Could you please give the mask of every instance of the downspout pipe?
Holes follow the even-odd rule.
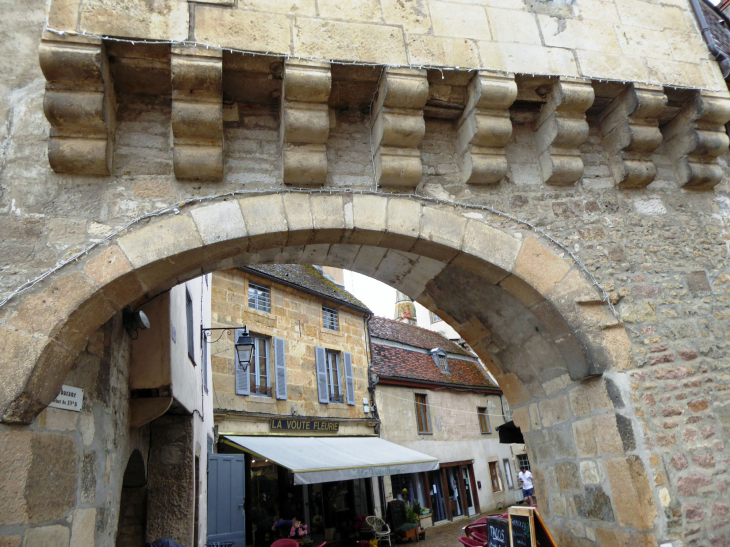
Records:
[[[702,35],[706,42],[710,51],[714,58],[719,64],[724,79],[728,81],[730,74],[730,60],[726,54],[719,50],[711,32],[703,11],[699,3],[700,0],[689,0],[700,27]]]

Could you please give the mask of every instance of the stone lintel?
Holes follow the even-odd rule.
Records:
[[[171,55],[172,108],[171,120],[173,137],[173,163],[176,178],[183,180],[203,180],[216,181],[222,178],[223,168],[222,68],[222,52],[198,47],[181,48],[172,48]]]
[[[72,37],[65,36],[62,41],[49,36],[42,40],[39,49],[39,61],[47,82],[44,100],[44,111],[51,127],[48,149],[49,162],[54,172],[82,175],[109,175],[112,167],[116,106],[115,96],[104,45],[99,41],[80,40],[75,42]]]
[[[284,74],[282,94],[280,138],[282,145],[282,163],[283,179],[286,184],[316,186],[324,184],[328,173],[326,151],[326,143],[329,137],[330,119],[328,102],[332,84],[331,68],[329,63],[309,61],[297,59],[287,59],[284,63]]]
[[[697,92],[694,96],[674,118],[662,127],[665,148],[674,161],[680,184],[687,189],[711,189],[723,179],[723,171],[716,158],[728,150],[730,142],[724,126],[730,119],[730,97],[701,92]]]
[[[425,124],[423,110],[428,99],[429,87],[426,70],[388,67],[384,69],[372,115],[372,136],[376,170],[377,183],[385,187],[415,188],[421,179],[422,170],[419,146],[425,134]]]
[[[497,183],[505,177],[508,167],[504,152],[504,148],[511,138],[512,124],[509,114],[509,108],[517,97],[517,87],[514,76],[481,71],[477,71],[469,83],[467,104],[465,109],[457,123],[456,142],[461,161],[462,182],[474,184],[490,184]]]
[[[563,186],[572,185],[583,176],[583,164],[579,149],[588,136],[589,130],[585,114],[593,103],[595,95],[590,80],[562,77],[552,86],[547,100],[534,124],[534,129],[537,134],[537,143],[540,156],[539,161],[545,184]]]
[[[657,172],[651,158],[652,153],[661,145],[662,138],[658,120],[664,111],[668,100],[662,87],[631,83],[615,99],[608,104],[600,116],[600,125],[613,176],[618,186],[622,188],[636,188],[645,187],[653,181]]]

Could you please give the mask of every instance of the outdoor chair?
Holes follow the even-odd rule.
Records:
[[[471,539],[485,543],[489,540],[488,539],[486,535],[476,531],[473,531],[471,535]]]
[[[459,542],[463,545],[467,547],[485,547],[487,543],[486,541],[484,542],[479,541],[465,537],[464,538],[463,536],[458,538]]]
[[[299,547],[299,543],[293,539],[285,538],[283,539],[279,539],[272,543],[270,547]]]
[[[384,539],[388,539],[388,545],[391,546],[391,531],[389,526],[380,518],[376,516],[368,516],[365,520],[368,525],[372,530],[377,540]]]

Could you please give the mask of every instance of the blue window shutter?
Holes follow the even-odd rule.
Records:
[[[236,372],[235,374],[236,380],[236,394],[241,395],[250,395],[250,389],[249,374],[250,366],[245,371],[240,368],[238,364],[236,359],[234,359],[234,364]]]
[[[328,383],[327,378],[326,353],[324,348],[320,347],[315,347],[315,354],[319,403],[328,403],[329,401]]]
[[[352,364],[351,354],[346,352],[344,353],[345,377],[347,405],[355,405],[355,399],[354,382]]]
[[[276,398],[287,400],[286,370],[285,355],[285,342],[282,338],[274,337],[274,357],[276,380]]]

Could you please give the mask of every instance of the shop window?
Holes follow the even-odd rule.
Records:
[[[325,306],[322,307],[323,323],[323,327],[328,330],[339,331],[339,323],[338,312],[336,309]]]
[[[494,492],[498,492],[502,490],[498,474],[498,462],[489,462],[490,475],[492,486]]]
[[[512,475],[512,472],[510,464],[509,459],[503,459],[503,464],[505,472],[505,475],[507,483],[509,489],[513,489],[514,487]]]
[[[193,304],[191,295],[189,290],[186,285],[186,316],[187,338],[187,346],[188,356],[195,365],[195,351],[194,328]]]
[[[271,313],[271,299],[270,288],[250,282],[249,281],[248,298],[248,302],[249,308],[268,313]]]
[[[487,412],[487,408],[483,407],[478,407],[478,414],[479,420],[480,430],[482,434],[488,434],[491,432],[490,429],[489,418]]]
[[[418,434],[432,434],[430,419],[427,402],[427,396],[424,394],[415,394],[415,401],[418,432]]]
[[[331,350],[326,350],[327,375],[329,387],[329,402],[334,403],[343,403],[344,399],[342,389],[342,384],[340,360],[339,352]]]
[[[530,463],[527,454],[519,454],[521,455],[517,455],[518,467],[519,470],[522,470],[523,466],[525,469],[530,470]]]
[[[254,336],[254,353],[249,368],[250,395],[270,396],[271,390],[271,384],[269,360],[269,340],[262,337]]]

